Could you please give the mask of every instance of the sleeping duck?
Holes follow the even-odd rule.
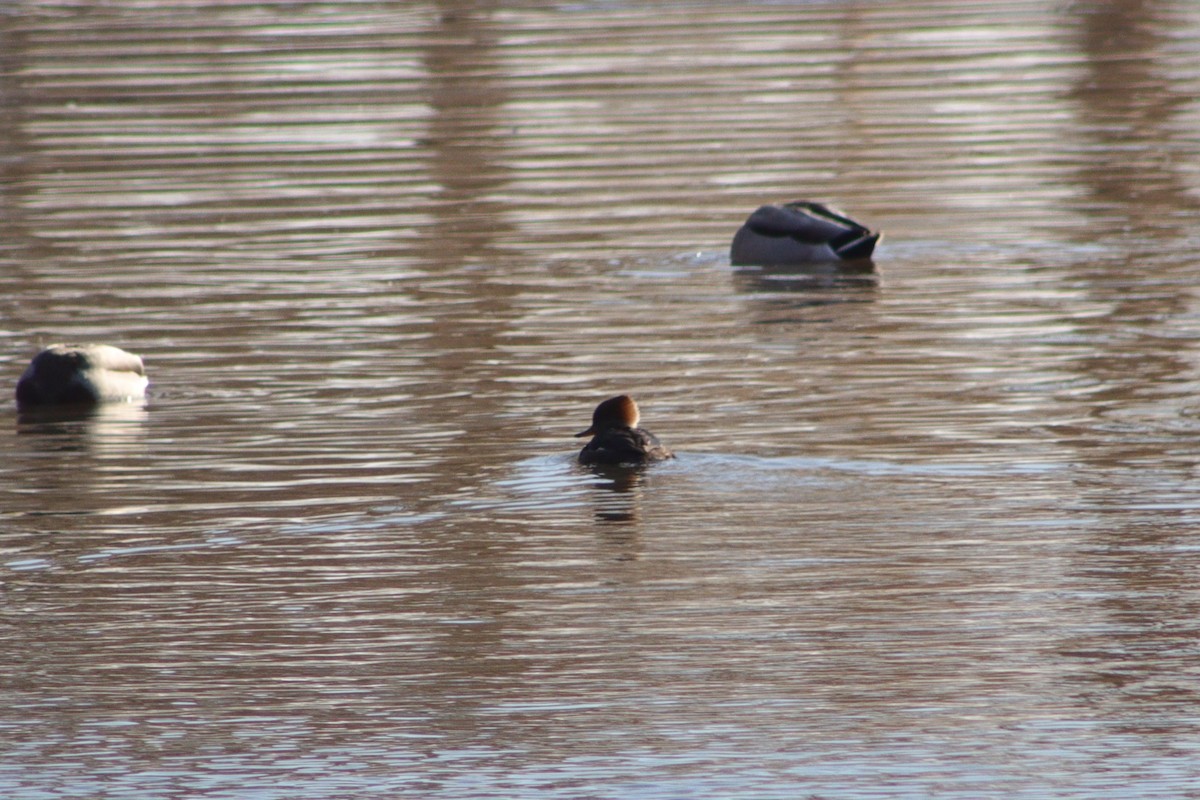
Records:
[[[804,201],[796,201],[780,205],[765,205],[756,210],[736,233],[731,246],[731,261],[734,266],[751,266],[791,265],[834,261],[869,260],[881,234],[822,204]]]
[[[95,405],[108,402],[126,402],[143,400],[148,383],[141,358],[114,346],[99,344],[76,345],[56,344],[48,347],[36,355],[19,380],[16,389],[17,404],[23,408],[54,405]]]

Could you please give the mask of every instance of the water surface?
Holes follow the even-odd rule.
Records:
[[[1187,2],[870,2],[575,4],[16,3],[0,14],[0,368],[11,386],[38,346],[60,340],[102,340],[144,355],[152,381],[150,401],[78,418],[9,414],[0,426],[0,794],[16,797],[262,798],[1099,797],[1200,797],[1197,761],[1200,382],[1197,211],[1200,204],[1200,14]],[[828,200],[887,233],[870,272],[731,268],[728,239],[756,204],[800,197]],[[621,391],[639,397],[644,420],[680,457],[643,473],[597,473],[575,465],[576,439],[598,401]]]

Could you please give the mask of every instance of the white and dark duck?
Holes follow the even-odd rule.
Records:
[[[44,349],[35,356],[19,380],[16,389],[16,399],[19,407],[27,409],[48,406],[92,406],[112,402],[135,402],[144,399],[148,380],[140,357],[113,346],[101,344],[55,344]]]
[[[595,409],[590,427],[574,436],[578,437],[589,436],[593,437],[578,455],[581,464],[627,464],[638,465],[673,458],[673,454],[650,432],[638,427],[640,413],[636,403],[629,395],[621,395],[603,401]]]
[[[764,205],[756,210],[736,233],[731,246],[731,261],[734,266],[762,266],[795,265],[836,261],[857,261],[870,259],[882,233],[873,231],[838,211],[819,203],[796,201],[791,203]]]

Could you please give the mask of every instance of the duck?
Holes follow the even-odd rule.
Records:
[[[594,410],[591,427],[575,435],[576,438],[587,436],[593,437],[583,448],[578,456],[581,464],[643,464],[674,458],[673,453],[660,443],[652,433],[639,427],[640,411],[632,397],[624,394],[602,401]]]
[[[113,402],[136,402],[144,399],[148,380],[140,357],[114,346],[103,344],[54,344],[40,351],[33,359],[18,381],[16,389],[16,402],[22,408],[69,405],[90,406]]]
[[[730,256],[733,266],[753,266],[794,265],[835,261],[853,261],[869,259],[882,234],[871,230],[841,212],[820,203],[799,200],[790,203],[764,205],[753,212],[733,238]]]

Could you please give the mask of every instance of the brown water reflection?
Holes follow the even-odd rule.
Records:
[[[1096,797],[1195,793],[1198,478],[1197,113],[1200,16],[1187,2],[1040,3],[540,4],[17,3],[0,14],[0,368],[12,381],[42,343],[101,339],[146,356],[151,401],[72,419],[10,417],[0,428],[0,676],[8,711],[0,716],[0,788],[5,796],[410,797]],[[887,233],[871,271],[733,269],[728,238],[758,203],[800,197],[831,201]],[[576,465],[574,438],[598,400],[621,390],[638,396],[647,423],[680,458],[645,472],[597,472]]]

